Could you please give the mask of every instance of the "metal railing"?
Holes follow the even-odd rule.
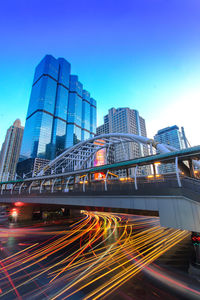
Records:
[[[92,181],[85,180],[75,183],[70,182],[69,177],[65,180],[58,179],[57,181],[48,180],[46,183],[42,181],[38,182],[34,182],[34,184],[28,183],[16,186],[14,190],[10,189],[4,189],[1,196],[13,197],[26,195],[26,196],[53,195],[78,195],[96,195],[100,194],[124,195],[159,196],[171,196],[182,195],[194,200],[200,202],[200,181],[192,178],[180,176],[180,178],[182,187],[179,187],[175,173],[166,175],[141,177],[137,177],[137,190],[135,186],[134,178],[119,178],[107,179],[106,191],[105,188],[105,180],[90,180]]]

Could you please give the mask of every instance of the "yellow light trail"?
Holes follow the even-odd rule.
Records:
[[[61,298],[66,299],[80,291],[87,292],[83,299],[87,300],[103,298],[111,293],[133,277],[167,251],[172,247],[187,237],[189,233],[184,231],[160,227],[158,218],[153,217],[133,216],[122,214],[119,216],[113,213],[99,212],[89,212],[83,211],[83,218],[70,226],[70,230],[67,231],[51,232],[56,235],[46,243],[36,243],[26,248],[3,259],[4,268],[9,271],[9,275],[16,286],[8,288],[7,283],[8,279],[4,274],[0,279],[2,290],[0,298],[13,292],[14,288],[20,293],[23,289],[23,287],[31,284],[37,279],[42,278],[46,278],[46,284],[38,289],[32,291],[33,295],[42,296],[45,292],[50,292],[52,300]],[[29,273],[29,278],[25,275],[25,271]],[[79,248],[76,244],[80,242]],[[62,253],[66,250],[66,254]],[[0,271],[3,272],[3,267]],[[40,268],[37,267],[39,263]]]

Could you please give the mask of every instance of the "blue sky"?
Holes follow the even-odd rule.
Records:
[[[199,128],[200,96],[200,0],[79,0],[73,1],[63,0],[51,1],[25,0],[11,1],[7,0],[2,3],[0,9],[0,116],[0,146],[3,141],[8,127],[13,123],[16,118],[20,118],[24,125],[26,116],[35,67],[45,54],[51,54],[56,57],[65,57],[71,64],[73,73],[78,75],[85,87],[97,101],[98,111],[98,126],[103,122],[103,117],[111,107],[130,107],[138,110],[141,116],[145,118],[149,138],[154,136],[156,131],[164,127],[173,125],[184,126],[187,137],[192,145],[200,144]]]

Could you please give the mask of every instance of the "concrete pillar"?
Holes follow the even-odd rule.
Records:
[[[192,163],[192,159],[189,159],[188,162],[189,164],[190,176],[194,178],[195,177],[194,168]]]
[[[91,173],[89,173],[88,176],[88,181],[90,184],[91,180]]]
[[[153,168],[153,174],[155,177],[156,173],[156,168],[154,163],[152,164]]]
[[[63,177],[61,180],[61,188],[62,192],[65,186],[65,179]]]

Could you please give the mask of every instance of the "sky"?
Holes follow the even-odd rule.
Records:
[[[8,0],[2,2],[0,6],[0,138],[0,146],[5,138],[6,130],[19,117],[24,125],[26,117],[35,67],[46,54],[50,54],[56,57],[63,57],[71,63],[72,73],[78,75],[79,79],[97,102],[97,120],[99,126],[103,123],[103,117],[111,107],[128,107],[138,110],[140,115],[146,120],[147,136],[152,138],[159,129],[173,125],[184,126],[187,138],[192,146],[200,144],[199,124],[200,102],[200,0],[194,0],[55,0],[33,0]]]

